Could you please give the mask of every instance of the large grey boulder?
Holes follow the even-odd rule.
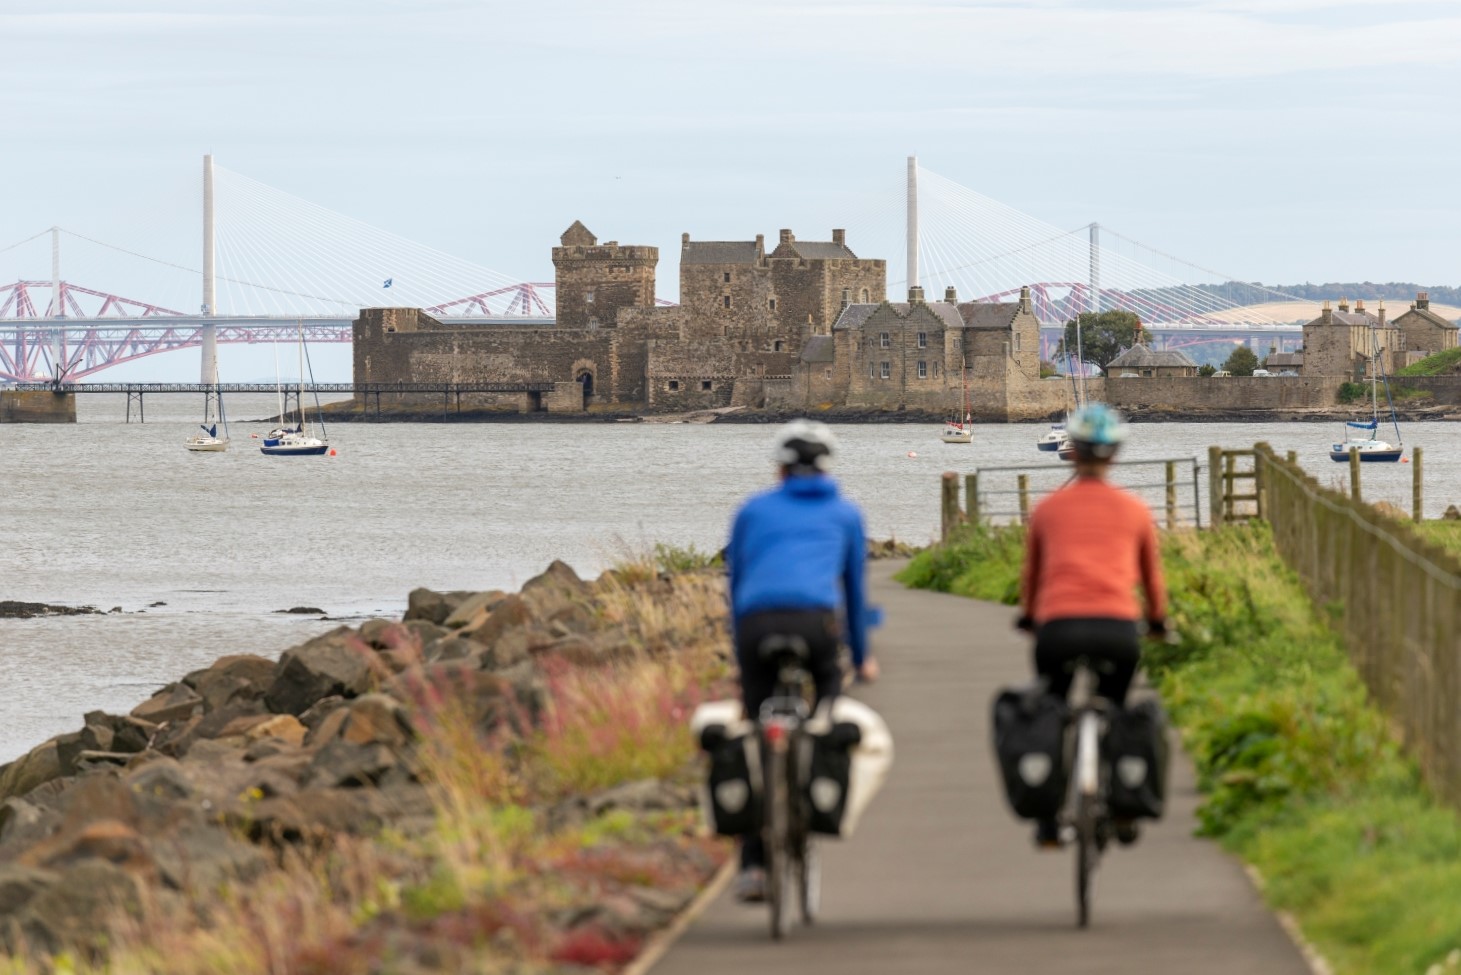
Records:
[[[334,695],[354,697],[371,689],[376,679],[375,651],[348,627],[340,627],[282,654],[274,680],[263,698],[270,711],[300,715],[321,699]]]

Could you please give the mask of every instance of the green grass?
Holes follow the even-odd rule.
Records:
[[[1461,367],[1461,346],[1429,356],[1414,364],[1402,368],[1397,371],[1396,376],[1433,376],[1447,373]]]
[[[1370,703],[1340,641],[1273,550],[1267,527],[1257,523],[1204,533],[1170,533],[1163,541],[1173,624],[1182,637],[1178,646],[1149,648],[1144,663],[1181,732],[1205,793],[1199,828],[1254,864],[1265,877],[1269,902],[1296,915],[1306,934],[1342,975],[1398,975],[1424,972],[1461,945],[1461,819],[1433,800],[1390,734],[1388,722]],[[920,553],[899,577],[907,584],[1007,602],[1014,601],[1022,535],[1021,529],[966,529],[950,545]],[[1461,528],[1450,534],[1461,545]]]
[[[1454,553],[1461,555],[1461,521],[1434,520],[1418,523],[1415,527],[1423,537],[1432,542],[1443,546]]]

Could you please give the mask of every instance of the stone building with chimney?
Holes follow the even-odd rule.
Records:
[[[1303,325],[1303,375],[1307,377],[1341,377],[1351,380],[1360,378],[1369,371],[1368,361],[1377,356],[1380,369],[1387,374],[1393,374],[1397,365],[1403,364],[1404,336],[1394,323],[1387,321],[1383,300],[1379,302],[1375,313],[1367,312],[1363,300],[1356,300],[1352,309],[1348,299],[1340,298],[1337,309],[1331,309],[1329,301],[1324,301],[1319,317]]]
[[[1405,353],[1405,365],[1458,346],[1458,326],[1430,309],[1428,292],[1419,292],[1407,311],[1396,317],[1394,324],[1403,337]]]

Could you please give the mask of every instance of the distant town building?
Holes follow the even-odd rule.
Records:
[[[1457,347],[1458,343],[1458,325],[1431,310],[1428,292],[1418,292],[1415,300],[1407,311],[1398,316],[1394,321],[1394,325],[1403,335],[1407,364],[1433,354]]]
[[[1108,363],[1105,371],[1108,376],[1132,376],[1152,378],[1161,377],[1189,377],[1198,375],[1198,364],[1180,350],[1153,350],[1141,344],[1136,344],[1125,350]]]
[[[1307,377],[1339,377],[1357,379],[1366,374],[1370,357],[1377,357],[1380,369],[1392,375],[1405,348],[1402,332],[1387,320],[1382,300],[1375,314],[1366,311],[1362,300],[1357,300],[1352,309],[1347,299],[1340,298],[1337,309],[1331,309],[1329,301],[1324,301],[1319,317],[1303,326],[1303,372]]]

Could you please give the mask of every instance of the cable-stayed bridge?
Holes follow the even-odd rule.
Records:
[[[122,363],[182,349],[202,349],[201,380],[216,377],[216,345],[282,342],[348,343],[359,307],[419,306],[443,321],[484,326],[548,324],[554,319],[553,286],[486,268],[295,197],[204,159],[202,265],[169,261],[55,226],[0,250],[0,272],[29,246],[29,272],[0,287],[0,382],[77,381]],[[1064,231],[910,162],[910,188],[916,181],[918,198],[906,201],[914,247],[903,271],[890,259],[889,299],[902,298],[912,269],[935,298],[943,287],[954,287],[964,300],[1002,300],[1029,284],[1050,354],[1065,322],[1079,313],[1120,308],[1136,312],[1159,346],[1249,343],[1259,350],[1295,348],[1300,333],[1294,322],[1252,306],[1255,302],[1300,300],[1256,285],[1231,288],[1232,278],[1173,257],[1095,224]],[[838,214],[860,242],[887,243],[900,237],[897,194],[889,192],[878,214]],[[114,290],[79,285],[62,276],[63,243],[70,269],[79,250],[89,270],[102,256],[128,265],[126,284]],[[50,243],[50,279],[37,276],[37,253]],[[861,245],[864,256],[882,256]]]

